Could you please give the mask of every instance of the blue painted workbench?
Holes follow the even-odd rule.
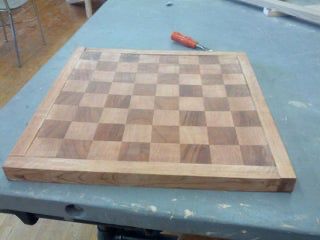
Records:
[[[224,237],[232,239],[292,239],[320,239],[320,97],[320,28],[289,18],[267,18],[257,9],[230,1],[218,0],[214,1],[208,0],[197,1],[193,0],[173,0],[174,6],[166,7],[167,0],[150,1],[146,0],[110,0],[105,4],[5,107],[0,110],[0,161],[4,161],[47,91],[75,48],[79,46],[107,48],[160,49],[185,49],[171,42],[169,38],[171,32],[176,30],[192,36],[211,48],[226,51],[245,51],[251,60],[267,101],[280,131],[297,174],[298,179],[294,193],[256,193],[163,189],[134,188],[21,182],[8,182],[0,170],[0,209],[8,209],[62,217],[66,219],[76,219],[172,231]],[[84,213],[71,217],[65,210],[65,206],[70,203],[77,204],[84,209]]]

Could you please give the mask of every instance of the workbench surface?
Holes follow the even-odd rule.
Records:
[[[219,51],[243,51],[247,53],[254,69],[297,174],[297,183],[293,193],[256,193],[168,189],[116,187],[20,182],[8,182],[2,170],[0,174],[0,209],[22,211],[64,218],[68,220],[73,219],[172,231],[223,237],[233,239],[320,239],[320,174],[319,156],[320,132],[319,128],[320,116],[319,83],[320,69],[320,28],[289,18],[267,18],[257,9],[231,1],[220,0],[214,1],[207,0],[199,1],[173,1],[173,7],[166,6],[167,1],[130,0],[124,1],[109,0],[32,79],[9,103],[0,110],[0,161],[4,161],[35,111],[73,51],[80,46],[100,48],[121,48],[167,50],[187,50],[172,42],[169,37],[172,31],[180,31],[201,41],[202,44]],[[77,204],[85,210],[81,213],[67,212],[64,207],[69,204]]]

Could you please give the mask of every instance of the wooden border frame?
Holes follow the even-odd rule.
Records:
[[[296,17],[313,23],[320,24],[320,11],[316,9],[314,9],[310,6],[300,6],[296,4],[286,2],[278,0],[237,0],[248,4],[274,9],[282,13]]]
[[[64,183],[83,183],[157,187],[170,187],[208,189],[254,191],[292,191],[295,183],[295,174],[285,149],[264,99],[260,88],[248,59],[244,53],[228,52],[200,52],[178,51],[152,51],[130,50],[116,50],[108,49],[109,52],[116,52],[176,55],[212,55],[237,56],[240,63],[263,126],[265,130],[265,134],[275,160],[276,166],[247,166],[215,165],[189,164],[179,163],[179,174],[172,168],[174,163],[156,162],[149,163],[139,162],[111,162],[107,165],[101,160],[89,160],[29,157],[24,157],[27,151],[39,129],[64,85],[69,75],[86,48],[78,48],[62,71],[46,98],[40,106],[9,156],[3,167],[6,175],[10,180],[23,180]],[[89,49],[100,51],[96,49]]]

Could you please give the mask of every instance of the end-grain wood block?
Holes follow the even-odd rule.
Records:
[[[295,183],[295,174],[247,57],[242,53],[179,52],[99,49],[88,49],[80,48],[75,53],[60,75],[6,161],[3,167],[8,179],[68,183],[74,183],[184,188],[251,191],[292,191]]]

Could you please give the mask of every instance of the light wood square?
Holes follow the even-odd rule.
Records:
[[[204,109],[204,105],[203,98],[199,97],[180,97],[179,100],[179,108],[180,110],[193,111],[203,111]]]
[[[134,84],[128,83],[113,82],[110,89],[110,94],[121,95],[131,95],[133,92]]]
[[[98,124],[97,123],[79,122],[71,122],[71,123],[66,133],[65,138],[66,139],[85,140],[92,140],[95,134],[96,129]]]
[[[234,126],[233,119],[231,113],[228,111],[209,111],[204,114],[206,114],[206,118],[207,126],[224,127],[229,127]]]
[[[103,141],[93,141],[90,148],[88,156],[88,159],[99,160],[116,161],[118,158],[120,150],[121,142]]]
[[[238,58],[235,56],[219,56],[219,60],[220,64],[238,64],[239,62],[238,63]]]
[[[251,98],[252,97],[229,97],[228,100],[230,108],[230,110],[235,111],[244,111],[255,110],[255,107],[253,102]]]
[[[136,63],[131,63],[121,62],[117,64],[117,68],[116,71],[119,72],[129,72],[133,73],[137,72],[138,64]]]
[[[103,111],[99,122],[104,123],[126,123],[128,112],[128,110],[127,109],[117,108],[105,108]]]
[[[123,141],[126,142],[147,142],[147,143],[151,142],[152,126],[150,125],[141,125],[127,124],[125,127],[125,129],[123,137]]]
[[[179,144],[167,143],[151,143],[150,150],[150,161],[153,162],[180,162],[180,146]]]
[[[136,79],[135,83],[144,84],[155,84],[157,81],[157,76],[159,76],[155,73],[136,73]]]
[[[214,164],[233,165],[241,165],[245,164],[243,162],[242,155],[240,150],[240,146],[226,145],[211,145],[210,148],[211,154],[213,161]]]
[[[107,71],[94,71],[93,74],[93,81],[108,82],[112,82],[114,78],[115,72]]]
[[[55,157],[57,154],[59,150],[62,143],[62,140],[60,139],[48,138],[35,138],[26,155],[28,156],[43,157]]]
[[[151,96],[132,96],[131,99],[130,104],[130,108],[133,109],[154,109],[155,97]]]
[[[181,126],[180,129],[180,143],[183,144],[207,144],[209,143],[208,138],[208,132],[206,127],[190,126]]]
[[[68,105],[56,105],[54,104],[51,109],[47,117],[47,119],[60,120],[70,121],[74,118],[77,108],[76,106]]]
[[[173,73],[178,74],[179,72],[179,65],[167,64],[160,64],[159,67],[158,72],[161,73]]]
[[[141,56],[140,54],[139,62],[142,63],[159,63],[159,56],[150,54],[142,54]]]
[[[153,121],[153,125],[174,126],[178,126],[179,124],[179,111],[169,110],[155,110],[154,112]]]
[[[179,64],[199,64],[199,57],[197,56],[179,56]]]
[[[121,54],[119,53],[103,52],[102,53],[100,57],[100,60],[104,61],[117,62],[119,61],[120,57]]]
[[[85,93],[82,98],[79,105],[81,106],[92,107],[104,107],[107,97],[107,95],[105,94],[98,94],[94,93],[94,94],[89,93]]]
[[[201,78],[199,74],[180,74],[179,77],[179,83],[182,85],[202,85],[202,83]]]
[[[97,65],[97,61],[91,60],[86,60],[80,59],[76,65],[75,68],[82,69],[84,69],[95,70],[95,69]]]
[[[226,97],[226,90],[224,86],[225,85],[203,85],[202,88],[203,96],[206,97]]]
[[[62,91],[79,92],[85,92],[86,89],[89,83],[89,81],[83,81],[77,80],[79,81],[75,80],[75,81],[70,80],[68,81],[67,81]]]
[[[203,74],[221,74],[222,70],[221,71],[221,66],[218,64],[211,64],[209,65],[200,65],[200,73]]]
[[[228,85],[239,84],[246,84],[246,81],[243,75],[244,74],[223,74],[223,78],[224,84]]]
[[[156,96],[179,96],[179,87],[177,85],[173,85],[159,84],[161,85],[157,85],[156,94]]]
[[[240,145],[266,145],[267,143],[262,127],[236,127],[236,131],[238,139]]]

